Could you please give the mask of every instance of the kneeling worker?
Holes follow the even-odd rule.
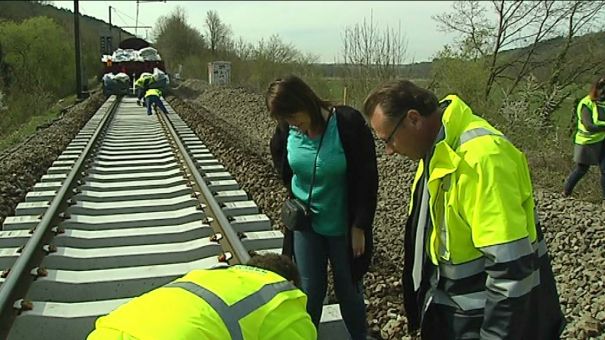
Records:
[[[183,277],[131,300],[107,315],[96,320],[96,329],[88,336],[88,340],[113,339],[168,339],[245,340],[253,339],[263,340],[276,339],[301,340],[316,339],[316,330],[306,310],[307,296],[298,288],[300,277],[294,264],[287,258],[281,255],[270,254],[254,256],[247,264],[221,268],[191,271]]]

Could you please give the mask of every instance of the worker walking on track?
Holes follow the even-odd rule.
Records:
[[[129,301],[106,316],[99,318],[96,322],[96,329],[88,336],[88,340],[135,339],[143,340],[156,339],[186,340],[191,339],[220,340],[267,340],[271,339],[306,340],[316,339],[316,329],[306,311],[306,295],[296,287],[299,283],[300,279],[297,269],[287,257],[273,254],[254,256],[247,264],[206,270],[195,270],[168,284]]]
[[[526,158],[504,135],[482,118],[473,114],[472,109],[456,95],[449,95],[439,102],[432,92],[418,87],[410,81],[388,81],[375,89],[364,102],[364,112],[376,134],[384,142],[386,154],[400,154],[420,161],[413,186],[410,212],[405,229],[404,252],[404,305],[410,332],[420,331],[421,339],[515,339],[550,340],[559,338],[565,323],[561,310],[550,261],[535,209],[532,184]]]

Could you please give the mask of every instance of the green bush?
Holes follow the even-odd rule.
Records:
[[[456,94],[477,109],[486,112],[493,110],[483,99],[488,72],[483,62],[466,56],[463,52],[453,52],[450,47],[446,46],[433,61],[432,75],[433,79],[433,90],[441,97],[450,94]]]
[[[19,22],[5,21],[0,22],[0,43],[3,53],[3,62],[9,66],[11,82],[4,89],[7,95],[6,104],[7,108],[3,113],[0,122],[0,130],[5,132],[34,116],[44,112],[53,101],[72,92],[75,87],[74,74],[74,51],[67,34],[62,28],[51,19],[44,17],[36,17]]]

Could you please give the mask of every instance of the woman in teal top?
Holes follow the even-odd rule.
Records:
[[[346,194],[346,160],[336,123],[337,117],[331,114],[324,132],[324,138],[319,150],[320,135],[313,139],[296,127],[291,126],[287,143],[288,153],[288,161],[293,171],[291,189],[294,196],[304,202],[309,202],[309,188],[311,184],[313,164],[317,153],[317,163],[315,179],[312,192],[311,204],[312,218],[312,228],[316,233],[326,236],[343,236],[347,233]]]
[[[376,206],[377,190],[377,170],[373,137],[361,114],[355,109],[344,106],[334,106],[318,97],[307,84],[293,75],[271,82],[266,97],[267,107],[273,117],[280,123],[271,141],[271,151],[274,163],[291,195],[304,202],[310,202],[311,218],[311,227],[305,230],[285,231],[283,254],[291,255],[291,248],[301,275],[301,285],[308,297],[307,309],[315,325],[319,325],[327,284],[327,265],[329,260],[334,276],[334,287],[344,321],[353,340],[366,339],[367,333],[366,311],[361,278],[368,268],[372,251],[372,224]],[[313,170],[316,157],[315,176],[313,181]]]

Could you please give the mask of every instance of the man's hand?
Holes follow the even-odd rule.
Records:
[[[364,230],[357,227],[352,227],[351,233],[351,238],[353,255],[354,257],[358,257],[364,254],[365,252],[365,239]]]

